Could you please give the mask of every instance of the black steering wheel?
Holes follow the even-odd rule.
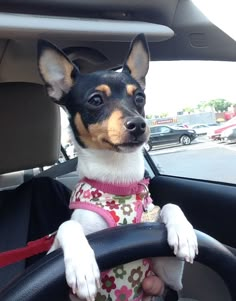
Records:
[[[173,253],[167,243],[167,235],[165,225],[157,223],[142,223],[144,224],[128,225],[108,229],[94,233],[88,236],[88,239],[95,252],[99,267],[103,271],[124,263],[130,262],[141,258],[165,256],[173,256]],[[40,261],[30,267],[22,274],[0,292],[0,301],[43,301],[49,301],[53,300],[62,301],[68,300],[68,294],[69,290],[65,280],[63,255],[61,250],[58,250],[41,259]],[[199,254],[195,260],[211,268],[221,276],[225,283],[233,300],[236,300],[236,257],[226,248],[219,242],[207,235],[199,231],[196,231],[199,247]]]

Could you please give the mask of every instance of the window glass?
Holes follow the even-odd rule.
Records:
[[[68,118],[66,113],[62,108],[60,109],[61,115],[61,145],[64,149],[65,152],[69,159],[71,159],[77,156],[73,141],[72,142],[71,137],[69,123]],[[61,162],[61,163],[65,161],[66,159],[62,152],[60,155],[59,161]]]
[[[146,93],[147,97],[146,116],[149,126],[158,126],[161,131],[168,126],[174,129],[175,135],[169,135],[152,138],[155,127],[151,131],[149,143],[153,143],[152,148],[149,152],[162,174],[184,177],[232,183],[236,183],[236,99],[235,78],[236,62],[192,61],[173,61],[171,62],[152,62],[149,71],[146,82],[147,82]]]
[[[169,133],[170,132],[170,128],[166,127],[161,127],[160,130],[161,133]]]
[[[155,133],[158,132],[158,128],[156,127],[151,127],[150,130],[151,133]]]

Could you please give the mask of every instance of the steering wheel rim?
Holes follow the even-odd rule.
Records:
[[[142,258],[150,257],[173,256],[173,252],[167,244],[167,233],[164,225],[157,223],[140,223],[142,224],[128,225],[107,229],[88,235],[87,237],[92,248],[94,249],[99,267],[103,271],[118,265]],[[0,300],[3,301],[42,301],[40,300],[48,301],[55,300],[62,301],[67,300],[69,290],[66,284],[64,273],[64,264],[62,250],[57,250],[43,258],[29,268],[0,292]],[[199,247],[199,254],[195,260],[211,268],[221,276],[225,283],[231,296],[232,300],[236,300],[236,257],[226,248],[221,243],[209,236],[201,232],[196,230]]]

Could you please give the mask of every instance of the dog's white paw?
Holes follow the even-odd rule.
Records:
[[[97,293],[97,291],[100,287],[100,272],[96,262],[94,252],[89,245],[85,249],[84,247],[82,253],[80,248],[80,250],[73,250],[65,255],[64,259],[65,263],[65,271],[67,283],[71,287],[73,294],[77,295],[81,299],[89,301],[94,301]]]
[[[162,222],[164,222],[167,228],[168,242],[170,246],[174,249],[174,254],[178,257],[184,259],[188,262],[193,263],[194,258],[198,253],[198,247],[197,238],[194,230],[192,226],[188,221],[182,211],[177,205],[171,204],[166,204],[162,209],[160,215]]]
[[[169,245],[174,249],[174,254],[178,257],[184,259],[188,262],[193,263],[193,261],[195,257],[198,253],[198,248],[197,239],[196,235],[192,226],[187,220],[183,221],[179,220],[178,223],[175,223],[167,224],[168,240]]]

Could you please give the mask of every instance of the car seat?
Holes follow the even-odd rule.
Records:
[[[55,163],[58,159],[60,150],[60,116],[59,107],[49,99],[43,86],[38,84],[18,82],[0,83],[0,136],[1,140],[0,157],[0,186],[3,189],[0,194],[0,233],[1,237],[0,246],[0,252],[16,248],[20,246],[24,246],[27,242],[29,219],[30,202],[25,190],[15,189],[7,193],[3,188],[4,178],[4,174],[24,170],[51,165]],[[6,282],[24,269],[24,261],[19,263],[0,269],[0,285],[3,286]]]

